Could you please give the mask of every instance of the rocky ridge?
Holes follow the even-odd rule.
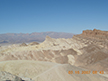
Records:
[[[93,30],[85,30],[81,33],[83,34],[77,35],[76,34],[73,38],[77,39],[75,40],[80,40],[82,42],[86,44],[94,44],[102,47],[106,49],[108,49],[108,31],[103,31],[95,29]]]

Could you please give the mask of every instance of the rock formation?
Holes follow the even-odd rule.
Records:
[[[94,70],[98,71],[98,72],[103,70],[107,75],[108,71],[108,68],[107,70],[108,64],[108,33],[107,31],[103,31],[94,29],[95,30],[86,30],[81,33],[83,34],[75,35],[71,38],[66,38],[68,39],[62,38],[57,38],[57,39],[46,36],[45,41],[39,44],[35,42],[31,43],[27,45],[24,43],[20,45],[18,44],[11,45],[5,46],[1,46],[0,49],[0,62],[14,60],[19,60],[17,61],[24,60],[28,60],[43,61],[55,63],[64,64],[69,64],[82,68],[87,69],[92,71]],[[37,78],[36,77],[36,81],[44,81],[43,79]],[[59,77],[58,81],[65,81],[68,79],[63,80]],[[52,81],[51,79],[48,81]],[[59,73],[58,71],[56,74]],[[6,72],[8,72],[7,69]],[[46,77],[45,80],[47,80]],[[77,81],[79,81],[78,78]],[[65,75],[60,75],[63,76]],[[73,78],[72,80],[74,81]],[[13,67],[15,67],[14,65]],[[31,65],[30,67],[32,67]],[[25,70],[24,68],[23,70]],[[24,74],[23,72],[22,74]],[[29,77],[28,75],[27,77]],[[103,81],[102,79],[101,81]],[[106,79],[105,81],[107,81]],[[31,73],[31,70],[30,71]],[[49,76],[49,73],[48,74]]]
[[[22,43],[22,44],[19,45],[21,46],[27,46],[27,44],[26,43]]]
[[[103,31],[95,29],[93,30],[87,30],[83,31],[82,35],[85,35],[95,37],[99,38],[103,36],[104,36],[103,38],[104,40],[104,37],[106,37],[105,40],[108,36],[108,31]]]
[[[38,45],[40,43],[34,42],[27,44],[30,45],[32,46],[33,45]]]
[[[77,56],[75,63],[76,66],[79,66],[87,69],[98,70],[98,71],[103,70],[108,73],[107,64],[108,66],[107,58],[108,60],[108,31],[104,31],[93,29],[95,30],[87,30],[83,31],[83,33],[79,35],[76,35],[72,38],[76,39],[76,40],[81,42],[87,45],[87,46],[84,47],[79,50],[82,52],[82,55]]]
[[[77,39],[78,38],[83,42],[85,43],[86,41],[86,44],[92,44],[90,43],[103,47],[104,48],[108,48],[108,31],[103,31],[95,29],[93,30],[85,30],[81,33],[83,34],[73,36]]]
[[[22,78],[12,74],[8,72],[2,71],[0,71],[0,81],[34,81],[30,79],[29,78],[25,80],[26,79],[22,79]]]

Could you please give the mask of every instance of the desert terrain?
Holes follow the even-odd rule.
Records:
[[[1,72],[0,79],[1,81],[4,80],[9,80],[18,81],[14,79],[18,79],[20,81],[24,80],[27,81],[108,81],[108,31],[103,31],[95,29],[93,30],[85,30],[81,33],[83,34],[75,35],[71,38],[51,38],[50,36],[46,36],[45,40],[41,43],[33,42],[29,43],[15,44],[6,45],[4,46],[0,46],[0,74]],[[81,74],[82,72],[83,71],[89,71],[90,73]],[[75,71],[79,71],[80,72],[79,74],[75,73]],[[92,73],[95,71],[97,71],[96,75]],[[73,71],[73,74],[70,74],[69,71]],[[7,77],[11,76],[14,78],[9,78]],[[105,73],[100,73],[100,72],[104,72]]]

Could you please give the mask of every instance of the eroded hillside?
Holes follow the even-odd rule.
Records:
[[[10,61],[11,60],[18,60],[17,62],[21,60],[26,60],[43,61],[52,62],[53,65],[53,63],[66,64],[70,64],[81,68],[87,69],[93,71],[93,70],[98,71],[103,71],[106,73],[108,73],[108,68],[107,70],[108,64],[108,36],[107,38],[108,32],[106,31],[102,31],[94,29],[95,30],[89,30],[83,31],[83,33],[79,35],[75,35],[71,38],[65,39],[66,38],[61,38],[55,39],[48,36],[46,36],[46,38],[44,42],[40,43],[40,44],[35,42],[28,44],[22,43],[24,44],[16,44],[5,46],[1,46],[0,49],[0,61],[9,61],[8,64]],[[65,75],[61,75],[60,73],[59,78],[57,81],[68,81],[72,79],[73,78],[68,79],[59,79]],[[32,78],[36,76],[32,75],[26,77]],[[45,79],[39,79],[39,81],[43,81]],[[82,76],[83,77],[83,75],[77,75],[78,77]],[[76,79],[75,80],[73,79],[73,81],[80,81]],[[49,81],[53,81],[53,79],[49,79]],[[97,78],[97,80],[93,80],[91,81],[99,81]],[[58,71],[56,74],[61,72]],[[84,81],[83,79],[85,78],[82,78],[82,81]],[[36,80],[37,81],[38,81],[37,77]],[[105,80],[99,80],[102,81],[104,81]],[[12,72],[12,69],[11,71],[8,72]],[[51,74],[53,75],[52,71]],[[49,78],[46,78],[47,81],[48,81],[47,79]],[[95,75],[98,76],[98,75],[99,74]],[[106,79],[105,81],[108,81]],[[23,74],[25,73],[20,73]],[[67,76],[69,77],[68,74]],[[20,65],[19,63],[18,65]],[[31,65],[30,67],[32,67]],[[51,75],[50,77],[52,77]],[[14,66],[13,67],[14,69]]]

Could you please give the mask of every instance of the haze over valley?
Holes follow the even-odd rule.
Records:
[[[22,43],[26,43],[35,42],[33,41],[38,42],[43,42],[44,41],[46,36],[49,36],[53,38],[73,38],[71,37],[75,34],[71,33],[57,32],[41,32],[39,33],[35,32],[30,34],[28,32],[27,34],[21,33],[12,33],[0,34],[0,45],[3,44],[1,45],[5,44],[3,45],[12,44]]]

